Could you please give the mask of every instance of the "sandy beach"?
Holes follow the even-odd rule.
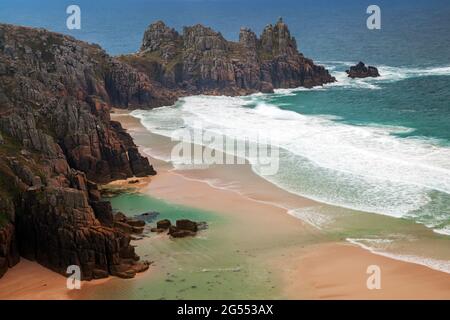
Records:
[[[380,256],[344,241],[337,241],[312,225],[288,214],[288,209],[278,205],[276,200],[281,197],[288,206],[294,208],[308,208],[320,205],[314,201],[291,194],[271,184],[254,174],[248,165],[213,167],[203,170],[174,170],[168,163],[152,158],[152,162],[158,172],[157,176],[140,180],[134,187],[140,192],[169,202],[214,212],[226,218],[228,222],[227,227],[214,229],[214,237],[248,256],[252,265],[262,266],[274,281],[273,287],[277,292],[276,298],[299,299],[450,299],[450,274],[434,270],[427,267]],[[136,286],[139,281],[152,281],[153,272],[159,268],[158,263],[147,272],[130,281],[115,279],[83,284],[83,289],[77,292],[69,292],[65,287],[65,278],[29,261],[22,260],[20,264],[11,270],[0,282],[0,299],[83,299],[92,297],[92,293],[100,288],[104,291]],[[166,141],[157,141],[158,137],[148,132],[138,120],[117,110],[112,116],[128,130],[143,153],[151,146],[164,146]],[[381,273],[381,289],[369,290],[366,285],[367,268],[372,265],[380,266]],[[149,240],[136,243],[137,247],[163,243],[168,239]],[[217,181],[224,177],[240,185],[220,185]],[[126,180],[111,183],[116,186],[130,186]]]

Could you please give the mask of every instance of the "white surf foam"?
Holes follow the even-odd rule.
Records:
[[[322,214],[318,212],[317,207],[306,207],[304,208],[299,208],[288,210],[287,213],[305,222],[319,230],[321,230],[325,227],[333,222],[332,217]]]
[[[446,235],[450,235],[450,226],[446,226],[442,228],[439,228],[433,229],[433,231],[439,234]]]
[[[450,193],[450,149],[439,145],[431,140],[411,139],[394,137],[391,133],[406,132],[410,128],[377,125],[371,126],[354,126],[336,122],[328,117],[302,115],[292,111],[282,110],[275,106],[265,103],[264,96],[240,97],[224,97],[197,96],[181,99],[177,106],[158,109],[148,112],[134,112],[148,129],[156,133],[168,136],[175,130],[182,127],[191,128],[201,125],[205,130],[237,138],[262,135],[283,150],[281,157],[282,167],[279,175],[263,177],[287,190],[318,201],[353,209],[401,217],[427,204],[430,200],[428,194],[429,190],[438,190],[445,193]],[[259,98],[261,102],[254,108],[245,107],[250,103],[254,104]]]
[[[380,84],[386,83],[390,83],[407,79],[412,78],[434,76],[450,76],[450,65],[439,66],[435,67],[425,67],[421,68],[417,67],[395,67],[383,65],[378,65],[377,67],[381,76],[376,78],[353,79],[349,78],[345,71],[347,69],[355,63],[344,61],[325,61],[317,63],[324,65],[337,80],[335,83],[327,84],[322,87],[314,88],[315,90],[335,87],[352,88],[377,90],[381,88]],[[298,89],[290,89],[294,91],[284,91],[288,94],[292,92],[298,91]]]
[[[383,249],[375,248],[374,246],[379,247],[380,242],[382,244],[391,243],[390,239],[359,239],[347,238],[346,240],[351,243],[371,252],[375,254],[387,257],[393,259],[406,262],[425,266],[432,269],[447,273],[450,273],[450,261],[446,260],[442,260],[424,257],[414,255],[398,254],[385,251]]]

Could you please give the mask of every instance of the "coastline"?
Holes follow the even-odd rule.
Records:
[[[138,192],[170,202],[217,213],[228,220],[226,227],[214,229],[215,237],[225,239],[226,245],[239,247],[250,259],[247,268],[261,267],[272,279],[271,285],[276,293],[275,298],[300,299],[450,299],[450,275],[426,267],[381,256],[353,244],[331,238],[313,226],[287,213],[286,209],[274,204],[274,197],[285,196],[290,204],[298,208],[307,208],[318,204],[314,201],[287,193],[254,174],[248,166],[229,166],[225,168],[213,168],[206,170],[194,170],[179,172],[163,161],[150,158],[158,171],[157,176],[142,180],[134,186]],[[35,263],[22,259],[21,263],[10,271],[6,277],[0,281],[0,299],[76,299],[102,298],[102,294],[119,288],[125,292],[142,281],[151,281],[164,266],[151,266],[149,270],[135,279],[124,280],[111,277],[104,280],[83,282],[81,290],[70,291],[66,289],[65,278]],[[144,141],[159,138],[142,127],[139,120],[120,110],[111,115],[126,128],[144,154],[146,149]],[[207,177],[214,179],[223,175],[230,177],[233,173],[244,181],[245,194],[227,186],[223,187],[208,182]],[[382,290],[367,290],[367,267],[374,264],[380,266],[382,273]],[[164,237],[155,239],[136,241],[137,248],[144,247],[151,241],[168,242]],[[128,185],[127,181],[114,181],[111,185],[120,186]]]
[[[217,168],[210,170],[191,170],[179,172],[159,161],[159,173],[148,186],[141,188],[140,192],[161,198],[169,201],[210,210],[235,218],[247,232],[254,222],[251,237],[259,238],[263,243],[268,239],[289,239],[290,244],[285,243],[268,254],[275,270],[279,269],[283,284],[282,294],[290,299],[314,298],[371,299],[450,299],[450,275],[424,266],[394,259],[376,254],[350,243],[331,239],[309,224],[288,214],[286,210],[272,203],[272,196],[284,196],[297,207],[309,207],[317,202],[291,194],[272,185],[253,173],[248,166],[236,166],[230,170],[238,172],[239,177],[250,177],[254,184],[245,186],[249,194],[244,194],[225,188],[216,187],[204,181],[214,170],[221,171]],[[114,113],[114,118],[122,123],[145,154],[145,146],[142,141],[149,138],[148,132],[141,124],[139,120],[125,113]],[[378,264],[383,272],[384,283],[383,290],[368,290],[366,285],[368,265]],[[296,237],[305,238],[297,242],[291,239]],[[152,162],[158,161],[153,158]]]

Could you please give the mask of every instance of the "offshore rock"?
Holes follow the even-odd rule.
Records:
[[[378,69],[372,66],[366,66],[363,62],[359,62],[357,65],[350,67],[350,69],[345,71],[347,72],[349,78],[360,78],[375,77],[379,77],[380,75]]]
[[[272,92],[277,88],[312,87],[336,81],[324,67],[316,65],[312,60],[304,57],[298,50],[295,38],[291,36],[287,26],[281,19],[274,25],[268,25],[259,38],[249,28],[241,28],[238,42],[227,41],[220,33],[199,24],[184,28],[182,34],[166,26],[161,20],[151,24],[145,32],[140,52],[136,54],[121,57],[121,61],[126,62],[163,86],[173,89],[179,96],[192,94],[233,95],[249,94],[256,92]]]

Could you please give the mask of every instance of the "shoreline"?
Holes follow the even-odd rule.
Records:
[[[289,249],[292,257],[288,264],[296,266],[282,272],[282,277],[285,283],[283,292],[290,298],[319,297],[330,297],[349,299],[382,299],[386,298],[401,299],[450,299],[450,275],[446,273],[416,263],[403,261],[374,253],[350,242],[328,240],[320,231],[301,220],[287,213],[287,209],[283,209],[271,203],[270,198],[264,200],[265,193],[256,195],[251,187],[249,192],[250,196],[225,188],[221,188],[211,185],[204,180],[205,176],[211,172],[205,170],[198,172],[187,171],[179,172],[166,166],[165,171],[158,174],[148,186],[139,191],[174,202],[232,215],[234,211],[239,212],[239,208],[222,201],[228,197],[236,197],[241,205],[245,201],[249,206],[264,207],[265,218],[273,224],[296,226],[296,232],[311,234],[325,243],[311,245],[309,249],[305,249],[302,245]],[[115,120],[119,120],[122,124],[135,139],[144,153],[146,148],[139,143],[141,137],[149,133],[142,125],[139,120],[126,113],[114,113]],[[366,272],[367,266],[377,263],[384,271],[383,276],[389,283],[384,290],[368,290],[365,282],[368,276]],[[325,271],[316,274],[310,273],[306,282],[315,283],[313,294],[306,293],[307,284],[292,279],[292,275],[295,270],[305,271],[303,258],[314,262],[314,266],[310,266],[311,270],[317,270],[317,263],[326,266]],[[270,193],[274,192],[295,198],[289,202],[295,202],[296,206],[308,207],[318,202],[291,194],[272,185],[247,169],[254,180],[260,180],[255,184],[260,188],[263,183]],[[220,203],[208,201],[201,201],[201,205],[192,194],[196,188],[201,188],[200,196],[207,194],[214,194],[215,199],[221,199]],[[334,283],[338,279],[347,279],[353,274],[347,270],[359,270],[359,285],[352,283]],[[327,256],[333,252],[339,253],[339,259],[330,262]],[[183,190],[189,190],[190,196],[183,195]],[[341,287],[341,292],[333,293],[336,287]],[[305,274],[297,274],[298,278],[305,278]],[[173,185],[177,186],[175,190],[169,191]],[[399,275],[398,270],[405,270],[403,274]],[[242,173],[239,169],[233,168],[232,170]],[[340,263],[347,260],[347,264]],[[257,217],[262,220],[261,215]]]
[[[138,192],[173,203],[214,212],[225,217],[230,221],[226,228],[213,231],[218,238],[227,240],[241,248],[251,259],[249,267],[262,265],[274,279],[279,298],[296,299],[450,299],[450,275],[421,265],[402,261],[376,254],[350,243],[330,238],[314,226],[287,213],[287,209],[273,203],[274,198],[286,195],[290,204],[297,208],[308,208],[319,204],[314,201],[289,194],[254,174],[249,167],[239,166],[207,170],[179,172],[163,161],[150,157],[158,172],[157,176],[141,179],[137,185],[130,185],[125,181],[115,181],[110,185],[134,187]],[[82,290],[66,290],[65,278],[35,263],[22,259],[19,265],[11,269],[0,283],[0,299],[86,299],[96,294],[120,288],[132,287],[144,281],[153,281],[160,266],[152,267],[146,272],[131,280],[116,279],[112,276],[106,279],[82,283]],[[157,137],[142,126],[139,120],[120,110],[112,114],[134,138],[135,142],[144,154],[146,147],[144,142]],[[244,182],[245,194],[227,186],[221,187],[204,179],[213,174],[213,179],[222,174],[233,179],[233,174]],[[380,266],[382,273],[382,290],[367,290],[367,267],[374,264]],[[137,242],[138,248],[148,242]]]

